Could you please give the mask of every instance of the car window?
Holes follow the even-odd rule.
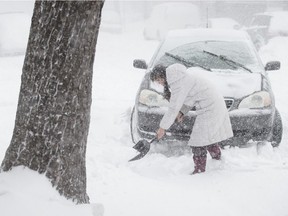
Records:
[[[163,55],[163,52],[159,52],[162,56],[156,57],[155,65],[158,64],[162,64],[168,66],[175,63],[179,63],[179,59],[175,58],[176,56],[186,61],[196,65],[199,65],[212,70],[219,70],[217,69],[226,70],[237,70],[240,68],[235,68],[235,65],[232,64],[218,57],[220,56],[224,56],[229,59],[236,62],[248,67],[252,65],[258,65],[258,60],[256,56],[251,52],[249,47],[244,42],[238,41],[202,41],[200,42],[188,43],[166,51],[165,50],[166,54]],[[214,56],[208,53],[216,54]]]
[[[270,16],[262,15],[257,15],[259,16],[255,16],[251,23],[251,26],[269,26],[271,18]]]

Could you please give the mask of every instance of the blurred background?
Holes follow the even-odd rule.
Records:
[[[129,31],[133,30],[142,31],[144,39],[151,40],[159,40],[163,39],[168,31],[173,29],[188,28],[225,28],[242,29],[248,32],[258,50],[264,45],[267,44],[268,40],[276,36],[288,36],[288,1],[263,1],[253,0],[207,1],[152,1],[136,0],[132,1],[116,0],[106,0],[103,8],[101,26],[100,31],[107,32],[113,34],[120,34]],[[29,28],[34,5],[34,1],[0,1],[0,56],[15,55],[24,54],[28,38]]]

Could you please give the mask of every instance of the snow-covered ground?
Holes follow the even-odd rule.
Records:
[[[143,58],[149,60],[158,44],[154,41],[144,41],[142,34],[142,23],[127,27],[125,33],[116,35],[100,32],[98,41],[94,68],[92,116],[87,151],[87,167],[88,191],[92,205],[74,205],[57,194],[45,177],[22,167],[17,168],[7,173],[0,173],[0,216],[35,216],[52,215],[87,216],[100,214],[102,204],[105,210],[104,216],[173,216],[177,215],[186,216],[196,215],[201,216],[239,216],[288,216],[288,141],[287,137],[288,107],[287,97],[288,89],[288,38],[275,38],[259,51],[264,61],[278,59],[282,61],[282,70],[269,73],[276,98],[276,102],[283,119],[284,127],[284,136],[280,147],[273,149],[269,144],[259,147],[252,145],[246,148],[228,148],[223,151],[223,164],[217,164],[208,157],[207,173],[192,176],[188,174],[193,170],[193,163],[191,154],[177,155],[168,156],[164,154],[155,152],[138,161],[128,164],[128,160],[137,153],[131,148],[133,144],[130,137],[129,128],[130,113],[133,106],[135,95],[145,71],[132,68],[132,61],[136,58]],[[0,161],[3,158],[12,136],[20,83],[20,79],[24,56],[0,58]]]

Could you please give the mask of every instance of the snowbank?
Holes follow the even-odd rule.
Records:
[[[94,216],[103,215],[103,206],[98,204],[76,205],[72,202],[67,200],[63,197],[59,196],[59,194],[51,185],[51,184],[46,177],[28,169],[22,167],[18,167],[9,172],[0,173],[0,213],[4,216],[12,216],[21,215],[26,216],[31,215],[52,216],[62,216],[66,215],[73,216],[85,215],[86,216]]]

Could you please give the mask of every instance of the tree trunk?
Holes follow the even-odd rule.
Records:
[[[78,203],[89,203],[89,198],[86,191],[86,168],[85,163],[87,139],[90,119],[93,65],[102,9],[105,0],[95,1],[36,1],[33,14],[28,45],[25,58],[21,80],[21,86],[17,110],[15,125],[11,142],[1,166],[3,171],[7,171],[16,166],[22,165],[46,175],[59,192],[66,197]]]

